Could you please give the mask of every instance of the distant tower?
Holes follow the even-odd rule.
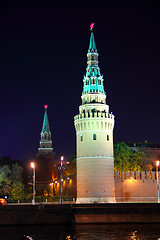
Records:
[[[38,155],[47,154],[53,154],[52,142],[51,138],[51,134],[49,124],[48,117],[47,113],[48,105],[44,105],[45,110],[43,124],[41,133],[40,148],[38,148]]]
[[[44,105],[45,111],[44,116],[42,129],[41,133],[40,148],[38,148],[38,152],[36,164],[36,180],[39,184],[39,186],[44,186],[45,189],[52,181],[54,179],[58,176],[58,172],[55,160],[54,159],[54,155],[52,146],[51,133],[49,124],[48,117],[47,113],[48,105]]]
[[[115,202],[114,172],[113,143],[114,114],[109,113],[109,107],[106,103],[106,94],[104,90],[103,83],[103,77],[100,73],[100,69],[98,65],[98,55],[95,42],[94,37],[93,31],[91,31],[90,42],[87,57],[87,61],[86,76],[84,76],[83,83],[84,83],[82,95],[82,104],[79,108],[79,114],[74,117],[74,122],[76,131],[77,159],[77,203],[106,203]]]

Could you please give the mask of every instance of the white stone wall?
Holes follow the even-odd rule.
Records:
[[[96,111],[93,115],[91,112],[91,109],[93,109],[93,105],[86,104],[82,107],[90,110],[90,114],[80,114],[75,117],[76,138],[77,146],[77,203],[110,202],[115,202],[114,172],[113,146],[113,139],[114,117],[112,114],[99,112],[99,116]],[[97,104],[99,109],[103,108],[108,109],[110,108],[106,105],[98,106],[101,104]],[[96,141],[92,136],[96,134]]]

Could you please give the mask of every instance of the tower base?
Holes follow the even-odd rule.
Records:
[[[83,204],[81,203],[88,204],[86,203],[91,204],[95,203],[93,204],[100,203],[116,203],[116,199],[114,197],[98,198],[94,197],[96,198],[77,198],[76,203],[77,204]]]

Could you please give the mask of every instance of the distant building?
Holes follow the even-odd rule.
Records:
[[[143,151],[148,154],[154,158],[156,159],[154,160],[160,160],[160,143],[154,143],[146,141],[142,142],[126,142],[126,143],[129,147],[131,150],[136,151],[138,150],[136,149],[141,149],[139,150]]]
[[[87,63],[86,74],[83,80],[82,104],[79,108],[79,114],[74,117],[74,121],[76,132],[77,158],[77,203],[102,203],[115,202],[114,170],[113,143],[114,115],[109,112],[109,107],[106,103],[106,95],[103,84],[103,77],[100,72],[100,69],[98,65],[98,56],[93,31],[91,33],[89,47],[87,55]]]

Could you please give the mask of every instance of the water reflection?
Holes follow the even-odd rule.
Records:
[[[143,225],[139,224],[130,225],[132,224],[114,225],[79,225],[73,226],[69,225],[61,226],[57,225],[51,226],[36,226],[0,227],[0,240],[160,240],[160,224],[147,224]]]

